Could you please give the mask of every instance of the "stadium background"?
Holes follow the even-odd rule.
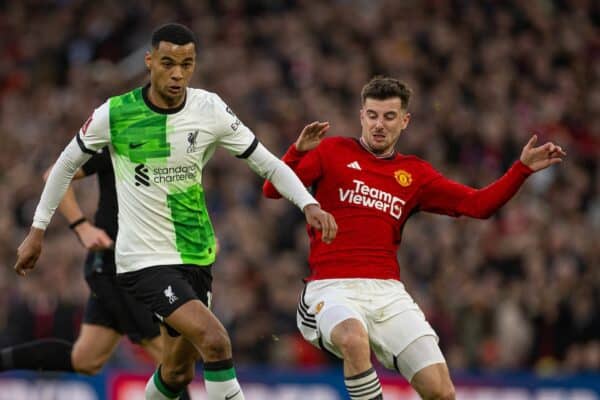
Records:
[[[359,89],[374,74],[387,74],[404,80],[413,88],[412,122],[400,142],[399,151],[422,156],[449,177],[480,188],[499,176],[514,161],[532,131],[567,148],[567,162],[530,178],[516,198],[487,222],[418,214],[407,224],[399,257],[403,280],[437,331],[451,370],[466,383],[481,384],[487,378],[530,389],[539,384],[538,377],[552,377],[558,386],[585,387],[600,379],[600,3],[588,0],[478,1],[456,0],[400,1],[388,0],[255,0],[152,1],[14,0],[0,3],[0,346],[51,336],[75,340],[88,290],[81,275],[84,251],[59,215],[50,227],[37,271],[26,279],[17,279],[12,269],[16,248],[28,230],[42,186],[41,175],[90,114],[106,97],[145,83],[143,57],[152,28],[171,20],[189,25],[200,37],[199,61],[193,85],[217,92],[270,149],[280,156],[306,123],[317,119],[331,121],[331,135],[358,136]],[[236,362],[249,380],[262,381],[287,369],[290,380],[328,379],[341,384],[340,364],[304,344],[295,329],[295,304],[306,270],[307,243],[301,213],[285,202],[261,199],[259,179],[241,162],[219,151],[203,174],[221,250],[215,269],[215,311],[231,334]],[[111,390],[115,370],[147,374],[153,367],[137,349],[124,341],[97,385]],[[27,381],[24,389],[71,382],[69,374],[47,382],[48,376],[16,375],[0,376],[0,398],[20,398],[6,389]],[[96,202],[95,179],[77,185],[79,197],[90,217]],[[22,398],[76,398],[47,389],[37,389]],[[565,390],[561,398],[600,399],[600,387],[579,398]],[[302,385],[298,397],[267,395],[263,398],[308,398]],[[316,377],[302,372],[311,367],[327,370]],[[469,398],[531,398],[525,397],[473,395]],[[312,393],[312,399],[338,399]]]

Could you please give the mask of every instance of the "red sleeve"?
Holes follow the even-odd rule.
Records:
[[[319,147],[313,150],[305,152],[301,152],[297,150],[295,144],[292,144],[282,158],[283,161],[293,170],[307,188],[309,186],[321,176],[321,164],[319,154]],[[277,199],[282,197],[281,196],[275,187],[269,180],[265,180],[263,187],[263,194],[265,197]]]
[[[517,160],[503,176],[483,189],[475,189],[450,180],[435,172],[436,176],[421,188],[419,199],[419,210],[454,216],[464,215],[477,218],[488,218],[513,197],[525,180],[533,171],[521,162]]]

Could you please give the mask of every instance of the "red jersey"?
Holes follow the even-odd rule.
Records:
[[[477,190],[445,178],[428,163],[417,157],[396,154],[386,159],[378,158],[363,147],[358,140],[344,137],[325,138],[315,150],[302,153],[297,151],[293,144],[282,158],[296,173],[305,185],[314,187],[313,193],[323,209],[329,212],[335,217],[338,228],[337,236],[331,244],[325,244],[320,239],[320,233],[309,226],[310,248],[309,264],[311,273],[307,280],[353,278],[400,279],[399,267],[396,256],[404,225],[409,216],[418,211],[423,211],[454,216],[464,215],[479,218],[487,218],[514,195],[532,170],[517,160],[505,175],[484,189]],[[279,194],[270,182],[266,181],[262,190],[266,197],[279,198]]]

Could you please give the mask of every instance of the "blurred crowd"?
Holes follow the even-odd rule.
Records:
[[[359,136],[360,88],[376,73],[403,79],[414,90],[409,108],[413,119],[399,142],[399,152],[424,157],[446,176],[481,188],[500,176],[514,162],[531,134],[559,143],[569,153],[566,162],[529,178],[519,194],[491,219],[483,221],[418,214],[409,219],[398,255],[402,279],[437,331],[450,367],[456,370],[536,370],[542,373],[564,373],[600,370],[600,3],[590,0],[477,1],[459,0],[245,0],[167,1],[133,0],[21,0],[0,3],[0,346],[48,336],[75,338],[88,292],[82,270],[84,251],[59,215],[50,226],[37,270],[25,279],[17,278],[12,269],[16,248],[28,230],[42,187],[42,175],[95,107],[109,97],[146,82],[143,59],[153,27],[175,20],[189,25],[200,38],[199,60],[193,86],[216,91],[275,154],[282,155],[306,123],[315,120],[331,121],[330,135]],[[221,250],[215,267],[214,310],[231,333],[236,363],[308,366],[336,362],[304,343],[295,328],[295,307],[307,270],[307,241],[301,212],[286,202],[261,198],[261,180],[242,163],[225,152],[218,152],[205,170],[203,179]],[[94,178],[75,185],[84,208],[91,217],[96,201]],[[126,343],[112,362],[135,367],[142,358]]]

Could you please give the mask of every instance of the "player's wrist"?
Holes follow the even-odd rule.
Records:
[[[321,209],[320,204],[318,203],[310,203],[306,205],[305,205],[303,209],[303,211],[305,214],[310,211],[313,210]]]
[[[519,172],[523,173],[524,175],[528,176],[534,173],[535,171],[533,168],[521,159],[520,159],[515,162],[515,166]]]
[[[43,238],[45,234],[45,230],[37,227],[35,226],[31,226],[29,234],[30,237],[36,238],[43,239]]]
[[[79,233],[79,231],[83,226],[84,224],[88,222],[87,218],[82,216],[69,224],[69,228],[76,233]]]
[[[305,147],[304,147],[302,143],[297,141],[295,144],[295,147],[296,151],[302,153],[307,151]]]
[[[292,154],[295,154],[300,155],[307,152],[308,150],[309,149],[304,149],[302,145],[297,142],[295,142],[292,147],[291,152],[292,150]]]

